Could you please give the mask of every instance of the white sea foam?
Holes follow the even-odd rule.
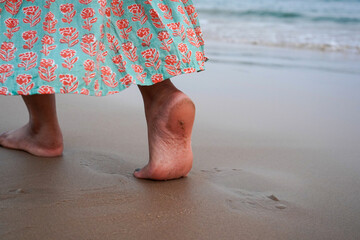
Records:
[[[360,54],[360,0],[354,0],[333,1],[319,0],[246,0],[236,1],[224,0],[220,7],[218,1],[210,0],[198,0],[194,2],[198,8],[201,22],[206,39],[222,42],[226,42],[257,45],[311,49],[325,51],[330,51],[351,52]]]

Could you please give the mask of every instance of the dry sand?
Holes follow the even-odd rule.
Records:
[[[65,151],[62,157],[49,159],[35,157],[23,152],[0,148],[0,240],[19,239],[204,239],[290,239],[347,239],[360,239],[360,149],[360,106],[358,57],[333,54],[311,53],[274,49],[243,49],[224,56],[226,49],[210,45],[209,53],[213,61],[208,63],[206,72],[174,78],[174,83],[194,99],[197,106],[197,115],[193,138],[193,148],[195,156],[194,168],[187,178],[174,181],[160,182],[137,180],[132,175],[133,170],[147,163],[147,143],[145,123],[140,95],[134,86],[118,95],[100,98],[83,96],[57,95],[58,111],[64,135]],[[26,110],[19,97],[0,97],[0,132],[18,127],[27,121]]]

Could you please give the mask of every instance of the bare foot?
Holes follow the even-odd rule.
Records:
[[[190,98],[180,91],[176,89],[175,91],[165,91],[165,94],[155,100],[149,105],[145,104],[145,109],[148,128],[149,154],[150,156],[149,163],[143,168],[134,172],[134,176],[138,178],[143,178],[157,180],[167,180],[185,177],[192,168],[193,155],[191,147],[191,135],[195,114],[195,107]]]
[[[60,128],[58,129],[51,129],[44,127],[36,130],[29,125],[31,124],[26,124],[26,125],[18,129],[7,132],[0,135],[0,145],[6,148],[13,149],[22,150],[30,153],[37,156],[46,157],[52,157],[61,156],[63,149],[63,143],[62,136]]]

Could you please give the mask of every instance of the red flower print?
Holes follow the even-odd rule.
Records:
[[[41,59],[39,69],[38,67],[38,72],[41,79],[48,82],[54,81],[56,79],[55,70],[57,69],[58,65],[54,65],[54,60],[52,59]]]
[[[19,23],[19,20],[18,19],[8,18],[5,22],[5,23],[8,28],[12,28],[16,27]]]
[[[169,7],[168,9],[168,6],[161,3],[159,3],[158,6],[160,9],[160,10],[166,12],[164,11],[168,11]]]
[[[27,15],[26,16],[23,20],[24,23],[29,23],[30,25],[30,27],[32,27],[38,24],[41,20],[40,16],[41,14],[41,8],[40,10],[38,6],[31,6],[23,8],[23,12]]]
[[[131,75],[129,74],[127,74],[124,78],[120,79],[120,82],[124,85],[126,86],[124,87],[129,87],[130,85],[133,81],[133,79]]]
[[[105,56],[109,55],[108,54],[108,51],[104,51],[105,47],[105,44],[101,41],[99,41],[99,51],[97,51],[96,56],[96,60],[95,67],[98,71],[99,70],[100,64],[100,62],[103,63],[105,62]]]
[[[68,27],[64,28],[60,28],[59,30],[63,37],[64,38],[60,39],[60,43],[67,43],[69,48],[75,45],[79,42],[79,38],[78,40],[77,38],[79,34],[79,33],[76,28],[70,27]]]
[[[154,67],[155,70],[157,70],[159,69],[161,64],[161,60],[159,60],[159,52],[154,49],[148,49],[142,52],[142,54],[143,58],[147,60],[146,61],[145,66],[148,67]]]
[[[12,42],[3,42],[0,48],[1,49],[2,49],[6,51],[7,51],[13,48],[14,47],[14,43]]]
[[[62,66],[65,68],[69,69],[69,72],[73,67],[76,62],[77,62],[78,58],[79,57],[73,58],[75,56],[76,52],[75,50],[71,49],[65,49],[61,51],[60,54],[64,59],[64,63],[62,63]],[[72,58],[74,59],[71,59]]]
[[[18,63],[18,67],[23,67],[26,69],[24,70],[29,70],[37,65],[37,54],[33,52],[27,52],[20,54],[19,57],[22,61],[19,65]]]
[[[141,38],[143,38],[143,37],[148,35],[150,33],[150,29],[148,28],[140,28],[137,32],[137,36]]]
[[[87,54],[91,56],[95,56],[96,54],[96,50],[98,42],[96,41],[95,36],[95,35],[91,33],[89,34],[84,34],[82,38],[81,47],[82,51]]]
[[[111,17],[111,11],[109,7],[105,9],[105,16],[109,18]],[[109,27],[109,26],[108,25],[108,27]]]
[[[169,39],[170,36],[168,32],[166,31],[160,31],[158,34],[158,39],[161,41],[165,41],[163,40]]]
[[[157,83],[163,81],[163,75],[161,74],[156,74],[151,77],[153,83]]]
[[[56,45],[53,45],[52,44],[54,43],[54,39],[53,37],[48,35],[44,35],[42,39],[41,38],[41,42],[43,46],[42,45],[42,50],[39,51],[43,53],[44,53],[45,56],[48,56],[50,53],[50,51],[56,48]],[[51,47],[48,45],[52,45]]]
[[[15,58],[14,54],[17,49],[15,48],[14,47],[14,43],[10,42],[4,42],[1,44],[0,51],[0,59],[4,61],[10,61],[14,59]]]
[[[25,7],[23,10],[23,11],[26,15],[30,15],[32,16],[36,14],[36,11],[40,8],[36,6],[28,6],[30,7]]]
[[[43,27],[44,31],[46,31],[50,34],[54,33],[56,32],[56,28],[55,28],[58,21],[55,18],[53,13],[52,12],[48,12],[45,17],[45,21],[43,23]]]
[[[134,47],[133,43],[131,42],[127,42],[122,44],[122,48],[124,53],[128,58],[130,61],[134,62],[138,60],[138,57],[136,53],[137,49],[137,47]]]
[[[188,39],[190,43],[191,44],[196,47],[200,47],[200,42],[199,44],[198,38],[194,31],[194,29],[190,28],[189,29],[188,27],[187,32]]]
[[[150,59],[154,58],[154,53],[155,55],[156,51],[155,49],[149,49],[145,50],[143,53],[142,51],[142,56],[146,59]]]
[[[5,82],[9,76],[10,76],[14,73],[13,69],[13,65],[7,64],[2,64],[4,65],[0,65],[0,83],[5,83]]]
[[[41,86],[38,91],[40,94],[53,94],[55,93],[54,88],[50,86],[44,86],[46,85],[42,86]]]
[[[65,28],[61,28],[59,29],[61,34],[64,36],[71,36],[75,33],[77,29],[72,27],[67,27]]]
[[[132,65],[133,70],[137,73],[139,73],[143,72],[144,69],[143,68],[141,65]]]
[[[20,95],[29,95],[29,91],[33,88],[34,84],[35,83],[30,83],[32,84],[28,85],[32,80],[32,76],[28,74],[20,74],[22,75],[18,75],[16,79],[17,84],[20,85],[20,90],[16,92]]]
[[[0,87],[0,95],[8,95],[8,89],[5,87]]]
[[[129,21],[126,19],[121,19],[123,20],[118,20],[116,23],[117,27],[121,30],[127,28],[129,25]]]
[[[94,42],[95,40],[95,35],[91,33],[89,34],[84,34],[82,38],[82,42],[90,44]]]
[[[126,61],[123,61],[123,59],[121,55],[116,55],[118,56],[114,56],[112,59],[113,63],[117,65],[118,67],[118,71],[121,72],[125,72],[126,68],[125,69],[126,63]]]
[[[95,64],[93,60],[91,60],[87,59],[84,63],[83,66],[84,64],[84,69],[87,71],[94,71],[95,67]]]
[[[27,32],[23,32],[22,36],[25,41],[31,39],[35,38],[37,32],[35,31],[25,31]]]
[[[102,95],[102,91],[99,90],[100,86],[98,80],[95,80],[94,86],[95,96],[101,96]]]
[[[146,71],[144,74],[143,72],[144,70],[142,66],[140,65],[132,65],[133,70],[135,71],[137,80],[141,82],[142,83],[146,82],[145,81],[145,79],[144,79],[147,75]]]
[[[198,15],[196,11],[195,12],[195,8],[194,5],[188,5],[190,6],[186,6],[185,9],[187,13],[190,17],[191,22],[193,25],[197,25],[197,17]]]
[[[116,74],[112,72],[111,68],[108,66],[102,66],[101,69],[101,77],[103,82],[108,86],[112,88],[114,88],[118,86],[118,82],[115,80]]]
[[[171,23],[167,24],[167,27],[171,29],[173,32],[173,36],[180,36],[183,42],[186,37],[185,30],[185,29],[183,25],[182,26],[180,22],[176,22],[178,23]]]
[[[75,16],[76,12],[76,9],[74,12],[74,5],[70,3],[66,3],[68,4],[64,4],[60,5],[60,10],[64,15],[64,17],[60,20],[65,23],[71,23],[74,16]]]
[[[128,8],[131,13],[136,14],[141,13],[141,5],[139,4],[135,4],[128,7]]]
[[[195,33],[197,37],[197,39],[199,43],[200,46],[203,46],[204,44],[203,34],[200,27],[199,26],[195,28]]]
[[[196,59],[198,62],[200,66],[200,70],[204,70],[205,61],[208,59],[205,57],[203,52],[197,51],[196,54]]]
[[[23,47],[25,49],[32,49],[33,45],[37,42],[38,38],[39,37],[36,37],[37,32],[35,31],[29,30],[31,31],[26,31],[22,33],[22,36],[25,42],[25,46],[24,44]]]
[[[186,6],[185,9],[186,10],[188,15],[190,15],[194,13],[195,11],[195,7],[192,5],[188,5],[190,6]]]
[[[152,38],[153,34],[150,34],[150,29],[148,28],[140,28],[137,32],[137,36],[143,40],[142,45],[143,47],[150,46],[150,42]]]
[[[23,1],[21,0],[7,0],[9,1],[5,1],[5,8],[7,12],[8,12],[13,15],[16,15],[18,12]],[[5,0],[2,0],[1,3],[3,3],[4,1]]]
[[[65,49],[61,51],[60,54],[63,58],[71,58],[75,56],[76,51],[72,49]]]
[[[120,92],[118,91],[110,91],[106,94],[108,95],[112,95]]]
[[[95,15],[95,12],[93,8],[84,8],[81,13],[81,17],[84,19],[91,18]]]
[[[31,82],[32,78],[32,75],[26,74],[21,74],[23,75],[18,75],[16,79],[17,84],[21,85],[25,84],[23,85],[26,85]]]
[[[185,12],[182,6],[178,6],[178,9],[177,7],[178,12],[182,14],[184,22],[188,25],[190,25],[190,22],[186,14],[185,13]]]
[[[53,59],[41,59],[40,66],[46,68],[47,68],[53,65],[54,61]]]
[[[143,6],[140,4],[135,4],[128,6],[128,10],[133,14],[132,21],[137,22],[135,21],[140,21],[141,24],[144,24],[148,19],[147,15],[145,14],[145,10]]]
[[[194,68],[187,68],[182,70],[186,73],[192,73],[196,71],[196,69]]]
[[[132,30],[132,26],[129,27],[129,21],[126,19],[121,19],[123,20],[118,20],[116,23],[117,27],[121,30],[120,33],[120,35],[122,38],[127,40],[129,38],[129,34]]]
[[[73,4],[67,3],[68,4],[64,4],[60,5],[60,11],[64,14],[72,12],[74,10],[73,6],[74,8]]]
[[[83,89],[85,88],[81,89],[81,90],[80,94],[85,95],[89,95],[89,90],[87,89]]]
[[[167,5],[160,3],[159,2],[158,6],[160,10],[164,13],[164,18],[172,20],[173,19],[172,14],[172,9],[167,6]]]
[[[54,0],[47,0],[45,1],[46,5],[44,5],[44,8],[48,8],[49,9],[52,3],[56,1]]]
[[[117,39],[114,38],[116,37],[108,33],[107,34],[107,40],[109,44],[109,48],[115,52],[115,53],[119,53],[118,52],[121,47],[120,48],[119,43]]]
[[[178,46],[179,51],[182,53],[186,53],[188,50],[187,45],[183,43],[180,43]]]
[[[177,56],[175,55],[169,55],[165,57],[165,60],[166,64],[171,65],[173,65],[177,63],[178,61]]]
[[[162,20],[158,13],[157,13],[155,9],[150,9],[150,15],[152,19],[151,20],[153,24],[156,28],[165,28],[165,25],[164,25]]]
[[[60,90],[61,93],[68,93],[72,92],[76,90],[78,86],[77,77],[72,76],[74,75],[66,74],[61,74],[59,75],[60,81],[63,85],[63,88],[61,89]]]
[[[12,70],[13,69],[13,65],[7,64],[2,64],[4,65],[0,65],[0,74],[8,72]]]
[[[54,14],[52,12],[48,12],[45,17],[45,21],[53,21],[55,18]]]
[[[158,38],[161,42],[161,43],[162,46],[159,48],[167,51],[170,52],[171,48],[170,44],[174,43],[173,42],[173,39],[168,39],[170,38],[170,34],[166,31],[160,31],[158,34]]]
[[[102,66],[101,69],[102,76],[105,75],[111,75],[111,71],[112,72],[109,66]]]
[[[182,53],[183,57],[182,62],[185,63],[189,64],[191,61],[190,56],[191,58],[192,52],[193,51],[189,51],[188,53],[188,48],[186,44],[182,43],[180,43],[179,45],[178,43],[178,48],[181,53]]]
[[[113,0],[111,4],[111,9],[112,9],[115,16],[120,17],[124,14],[125,11],[123,9],[123,3],[125,2],[118,0]]]
[[[166,71],[171,75],[174,76],[181,74],[180,66],[180,62],[177,57],[176,55],[169,55],[165,57],[166,66],[165,64]]]
[[[196,60],[199,61],[203,61],[204,60],[204,56],[203,52],[201,52],[197,51],[196,54]]]
[[[90,84],[92,77],[93,79],[96,75],[96,73],[91,73],[95,68],[95,64],[93,60],[87,59],[83,64],[85,71],[86,69],[85,76],[84,75],[83,79],[86,84],[86,86]]]
[[[97,20],[97,18],[93,18],[95,14],[95,10],[92,8],[84,8],[81,13],[81,16],[84,20],[85,18],[84,25],[82,27],[90,31],[92,27],[92,24],[96,22]],[[92,18],[94,19],[91,19]]]
[[[41,38],[41,43],[44,44],[50,45],[54,43],[54,39],[53,37],[48,35],[44,35],[42,39]]]
[[[98,4],[99,3],[101,7],[106,7],[107,2],[105,1],[107,0],[98,0]]]
[[[98,80],[96,80],[94,86],[94,90],[97,91],[99,90],[99,85]]]
[[[61,74],[62,75],[59,75],[60,81],[60,83],[61,81],[64,86],[70,86],[75,82],[77,78],[72,75],[67,74],[63,75],[65,74]]]
[[[13,36],[13,33],[17,32],[17,31],[21,28],[16,26],[19,24],[19,20],[18,19],[8,18],[5,22],[5,24],[7,27],[8,28],[6,33],[3,34],[8,37],[10,40]]]

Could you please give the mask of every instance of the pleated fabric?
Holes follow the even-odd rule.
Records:
[[[152,85],[177,75],[196,72],[204,70],[204,64],[207,59],[204,53],[204,42],[197,13],[191,0],[75,0],[71,2],[63,0],[0,0],[0,95],[21,95],[67,93],[101,96],[117,93],[133,84],[142,85]]]

